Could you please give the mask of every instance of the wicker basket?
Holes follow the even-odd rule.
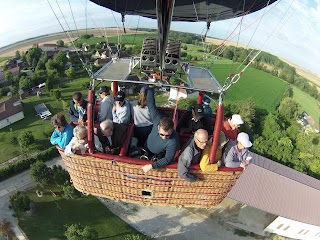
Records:
[[[152,170],[145,174],[141,168],[143,165],[142,160],[133,159],[106,154],[98,154],[77,155],[75,154],[70,157],[66,157],[63,151],[59,150],[63,160],[66,165],[75,188],[82,192],[102,197],[126,202],[141,203],[148,205],[166,205],[182,207],[197,207],[210,208],[220,203],[225,197],[241,174],[241,170],[237,169],[233,171],[218,171],[210,173],[205,173],[200,170],[191,170],[192,174],[196,175],[202,180],[191,183],[179,178],[176,168],[171,166],[157,170]]]

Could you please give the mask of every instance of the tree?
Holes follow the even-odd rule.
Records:
[[[68,172],[59,165],[54,165],[52,169],[53,179],[54,182],[59,186],[63,186],[65,183],[70,181],[70,177]]]
[[[60,100],[62,95],[61,96],[61,92],[57,89],[52,89],[50,92],[51,97],[54,98],[54,99],[59,101]]]
[[[294,120],[295,120],[301,111],[301,108],[299,104],[293,99],[289,97],[285,98],[280,102],[279,108],[279,112],[282,117],[289,121]]]
[[[30,84],[31,84],[30,78],[24,76],[22,77],[21,77],[19,81],[19,85],[20,89],[28,89],[30,88]]]
[[[15,58],[20,59],[21,56],[19,51],[18,49],[15,53]]]
[[[13,80],[13,76],[11,72],[10,71],[6,71],[5,74],[5,80],[8,82]]]
[[[64,41],[63,40],[59,40],[56,42],[57,46],[62,47],[64,47]]]
[[[63,188],[64,193],[64,197],[67,199],[76,199],[80,197],[81,196],[80,192],[76,190],[73,186],[69,185],[65,186]]]
[[[187,45],[184,45],[183,47],[183,51],[184,49],[185,51],[188,50],[188,49]]]
[[[50,92],[53,87],[53,86],[52,82],[48,79],[46,82],[46,83],[45,87],[47,92]]]
[[[27,55],[26,53],[26,58],[28,65],[34,69],[35,69],[40,58],[42,53],[42,51],[39,47],[35,46],[36,47],[33,47],[29,49]]]
[[[70,78],[74,78],[75,76],[75,71],[74,67],[71,67],[65,71],[66,76]]]
[[[67,229],[64,235],[66,236],[68,240],[93,240],[98,239],[98,234],[96,230],[88,226],[86,226],[84,227],[79,224],[74,224],[67,226]]]
[[[52,170],[49,166],[48,168],[47,165],[41,161],[36,161],[38,162],[33,163],[30,168],[30,175],[32,180],[36,183],[43,187],[47,186],[51,181],[52,179]]]
[[[25,131],[21,133],[18,137],[18,142],[22,150],[27,150],[29,149],[31,144],[33,144],[35,140],[33,135],[31,131]]]
[[[24,212],[30,210],[30,205],[31,201],[29,197],[25,195],[22,195],[18,190],[17,192],[10,196],[10,206],[15,210],[13,211],[20,212]]]

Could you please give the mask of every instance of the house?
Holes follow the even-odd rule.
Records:
[[[55,44],[49,44],[45,43],[41,45],[40,46],[40,47],[43,52],[54,51],[54,52],[59,50],[59,46],[58,46]]]
[[[66,57],[69,59],[74,57],[78,57],[78,53],[75,51],[69,51],[66,53]]]
[[[305,112],[304,112],[298,116],[298,118],[297,122],[301,125],[302,129],[306,132],[313,132],[318,131],[317,128],[315,120]]]
[[[5,102],[0,103],[0,129],[1,129],[7,126],[24,118],[24,115],[22,103],[20,101],[19,97],[14,97]]]
[[[15,76],[19,74],[20,72],[20,68],[21,67],[17,66],[9,69],[6,70],[12,73],[12,76]]]
[[[112,60],[110,59],[112,58],[108,58],[106,59],[97,59],[94,63],[95,66],[99,67],[103,66]]]
[[[87,43],[83,43],[82,45],[82,49],[86,52],[89,51],[90,45]]]
[[[99,58],[104,59],[108,58],[108,51],[104,50],[97,50],[94,56],[95,58]]]
[[[232,199],[244,204],[244,206],[250,206],[258,210],[256,213],[251,212],[250,217],[258,214],[262,215],[269,214],[273,215],[269,222],[265,222],[265,218],[260,224],[262,232],[268,232],[273,233],[287,237],[297,239],[320,239],[320,209],[319,205],[320,193],[320,181],[307,175],[290,168],[266,158],[253,153],[253,161],[241,175],[231,190],[227,195],[228,198]],[[242,216],[243,220],[250,216]]]

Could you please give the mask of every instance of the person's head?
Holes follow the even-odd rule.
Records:
[[[233,115],[232,116],[232,117],[229,122],[230,122],[230,126],[232,130],[233,129],[234,130],[239,128],[240,126],[240,125],[244,123],[240,115],[239,114],[235,114]]]
[[[110,94],[110,88],[106,86],[101,86],[98,91],[98,92],[100,96],[100,97],[104,98],[106,96]]]
[[[106,119],[106,120],[100,123],[100,129],[103,135],[104,136],[108,137],[112,136],[113,132],[113,123],[110,119]]]
[[[81,106],[83,101],[82,94],[79,92],[75,92],[73,95],[73,100],[76,105]]]
[[[147,88],[148,90],[147,86],[143,86],[140,90],[138,104],[141,108],[144,108],[147,104],[146,100],[147,92]]]
[[[124,106],[123,105],[125,101],[125,92],[121,91],[118,91],[116,97],[115,96],[115,101],[119,103],[120,106]]]
[[[79,143],[84,145],[88,143],[88,133],[87,128],[81,125],[79,125],[75,127],[73,131],[74,137],[76,137]]]
[[[62,132],[67,124],[67,122],[64,115],[60,114],[58,114],[54,115],[51,119],[51,122],[54,127],[57,131]]]
[[[250,148],[252,145],[251,140],[250,142],[249,135],[246,133],[242,132],[238,134],[237,139],[237,146],[239,150],[245,149],[246,148]]]
[[[159,136],[163,139],[166,139],[170,137],[173,131],[174,124],[171,118],[165,117],[163,117],[160,121],[158,127],[158,132]]]
[[[206,130],[202,129],[199,129],[195,132],[194,137],[194,141],[196,145],[199,149],[204,149],[208,142],[208,132]]]
[[[192,114],[194,119],[196,120],[200,120],[204,115],[203,106],[200,104],[196,104],[192,110]]]

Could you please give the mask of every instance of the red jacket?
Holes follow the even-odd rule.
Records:
[[[241,132],[237,129],[232,130],[229,122],[229,119],[225,119],[223,123],[222,130],[224,133],[227,139],[234,140],[234,142],[237,138],[237,135]]]

